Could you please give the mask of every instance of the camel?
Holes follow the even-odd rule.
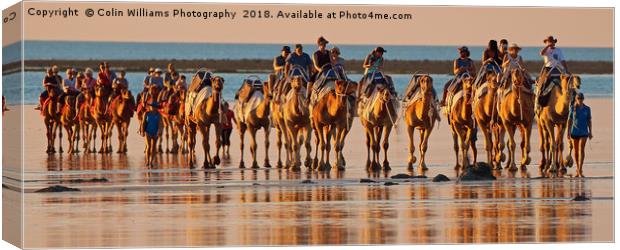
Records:
[[[44,122],[46,128],[47,144],[47,148],[46,153],[51,154],[56,153],[55,144],[56,136],[60,123],[60,117],[58,112],[59,108],[58,97],[58,89],[54,86],[47,87],[48,93],[48,98],[44,102],[41,109]],[[63,152],[62,145],[62,130],[60,130],[59,137],[60,146],[59,147],[59,152],[62,153]]]
[[[75,144],[77,132],[79,128],[77,124],[78,124],[77,119],[77,114],[75,106],[75,96],[67,95],[65,98],[65,102],[61,110],[60,116],[59,120],[65,130],[67,134],[67,138],[69,146],[68,154],[74,154],[76,149]]]
[[[224,85],[224,78],[216,76],[211,79],[212,93],[206,98],[201,100],[197,100],[191,114],[186,114],[186,129],[188,130],[189,158],[189,163],[191,167],[196,163],[195,156],[196,134],[198,128],[202,136],[202,142],[205,158],[203,165],[203,168],[216,168],[220,163],[219,153],[221,145],[221,128],[220,124],[221,120],[221,98]],[[215,131],[215,144],[216,148],[214,157],[211,156],[209,139],[210,135],[211,126],[213,126]],[[185,105],[191,105],[193,104],[187,103]]]
[[[273,85],[272,93],[274,93],[274,99],[271,103],[270,110],[272,123],[276,131],[276,139],[277,155],[278,159],[276,165],[277,168],[283,168],[284,165],[289,166],[291,161],[290,150],[290,144],[287,138],[288,134],[287,133],[284,117],[283,107],[286,100],[284,94],[282,94],[283,90]],[[286,161],[285,165],[282,162],[282,155],[281,153],[283,145],[285,147]],[[271,82],[276,82],[276,74],[270,74],[269,78]],[[285,83],[283,78],[280,83],[280,86]]]
[[[93,95],[92,91],[88,89],[84,89],[81,94],[82,100],[78,101],[78,104],[76,108],[78,112],[78,120],[83,139],[83,145],[84,153],[95,153],[96,151],[95,143],[96,133],[96,124],[95,120],[91,111]],[[92,149],[90,149],[91,141],[92,143]]]
[[[177,140],[175,139],[173,134],[174,126],[171,116],[178,110],[179,102],[178,104],[179,98],[172,98],[174,91],[173,87],[169,86],[165,86],[163,90],[161,90],[157,98],[159,104],[161,108],[160,112],[162,115],[162,135],[158,139],[158,153],[171,153],[172,151],[176,152],[178,148]],[[163,146],[164,138],[166,143],[166,151],[163,150]],[[172,150],[170,147],[170,141],[172,138]]]
[[[517,169],[515,162],[515,149],[516,143],[514,138],[516,129],[519,128],[522,138],[521,142],[522,158],[520,165],[521,169],[525,170],[531,159],[529,155],[530,151],[530,142],[531,130],[534,120],[534,96],[531,90],[523,85],[527,82],[525,69],[513,69],[511,72],[511,90],[503,90],[505,91],[511,91],[507,94],[503,93],[499,109],[499,113],[504,129],[508,134],[509,143],[508,147],[509,153],[507,164],[507,168],[511,171],[516,171]]]
[[[468,148],[472,148],[473,162],[475,164],[477,157],[477,151],[475,143],[472,139],[475,135],[475,122],[473,116],[472,98],[473,86],[473,78],[470,76],[465,76],[461,78],[462,84],[462,90],[456,93],[452,99],[452,102],[448,116],[450,123],[456,158],[456,164],[455,169],[457,170],[466,168],[470,166],[468,158]],[[459,162],[459,150],[461,158]]]
[[[358,83],[346,80],[336,80],[334,88],[318,99],[311,112],[312,116],[312,125],[315,131],[316,141],[316,148],[314,160],[312,165],[314,169],[323,170],[327,170],[331,169],[330,161],[331,137],[335,136],[334,141],[334,145],[336,152],[336,165],[339,170],[344,170],[345,164],[344,158],[342,154],[342,148],[344,145],[344,140],[350,128],[351,116],[351,104],[348,97],[357,91]],[[319,162],[318,154],[320,145],[321,157]]]
[[[501,120],[499,116],[497,107],[498,103],[498,95],[499,82],[501,78],[501,74],[486,74],[486,82],[481,84],[476,90],[473,104],[474,116],[476,122],[483,134],[485,141],[485,148],[487,155],[487,163],[497,169],[501,169],[501,155],[496,162],[496,154],[502,154],[503,148],[503,140],[501,134]]]
[[[111,153],[112,149],[110,138],[111,138],[111,116],[108,111],[108,107],[107,103],[110,90],[106,86],[95,86],[95,97],[93,101],[92,114],[97,126],[101,133],[101,143],[99,151],[100,154]]]
[[[262,93],[259,89],[254,90],[253,94],[245,104],[241,99],[237,101],[235,113],[237,122],[237,126],[240,136],[240,148],[241,152],[239,168],[245,168],[245,164],[243,159],[244,149],[244,138],[246,130],[249,130],[251,138],[250,150],[252,157],[252,168],[259,168],[256,157],[257,149],[256,134],[259,129],[263,128],[265,133],[265,152],[264,167],[270,168],[268,148],[269,150],[269,137],[271,125],[270,110],[271,112],[270,104],[273,97],[270,91],[275,79],[271,76],[269,80],[262,85]],[[251,104],[256,103],[256,105]]]
[[[571,160],[570,156],[566,159],[562,161],[564,138],[570,105],[574,96],[575,90],[580,88],[581,84],[581,78],[576,75],[561,75],[561,86],[554,85],[549,93],[547,105],[541,108],[540,112],[537,117],[540,140],[540,149],[542,156],[539,168],[542,170],[546,169],[548,173],[555,173],[560,166],[562,172],[566,171],[566,167],[570,165]]]
[[[286,102],[283,108],[283,117],[288,140],[292,161],[290,164],[289,168],[295,171],[299,171],[301,164],[301,145],[304,144],[306,151],[306,156],[304,164],[306,167],[310,167],[312,162],[311,156],[311,145],[310,143],[312,130],[310,120],[310,112],[308,106],[308,101],[306,93],[305,80],[300,76],[294,76],[291,80],[291,89],[285,97]]]
[[[385,170],[390,170],[388,158],[389,136],[398,116],[398,110],[393,104],[396,99],[391,93],[389,89],[383,85],[376,85],[370,98],[365,105],[360,105],[358,112],[362,124],[365,129],[367,150],[367,169],[379,170],[381,167]],[[382,167],[379,163],[381,147],[380,143],[383,138],[384,160]],[[372,162],[371,159],[371,148],[372,150]]]
[[[183,154],[187,153],[187,144],[188,140],[187,135],[185,127],[185,112],[186,88],[179,88],[174,93],[171,98],[178,103],[177,111],[170,114],[170,119],[172,123],[172,135],[173,145],[175,145],[171,151],[174,154],[178,153],[179,148],[181,149],[181,153]],[[177,140],[180,135],[181,143],[179,144]],[[171,109],[175,107],[170,107]]]
[[[133,96],[129,90],[125,88],[123,88],[120,95],[115,97],[110,105],[111,116],[111,120],[112,126],[116,126],[118,134],[119,146],[117,153],[122,154],[127,154],[127,140],[129,132],[129,126],[132,118],[134,114],[135,105],[135,101]]]
[[[419,86],[418,97],[413,97],[408,103],[404,105],[405,111],[405,122],[407,126],[407,130],[409,139],[409,152],[408,169],[413,171],[413,165],[417,160],[415,156],[414,135],[415,129],[418,129],[420,134],[419,153],[420,161],[418,167],[419,170],[424,171],[428,169],[425,163],[425,156],[428,146],[428,139],[436,122],[439,121],[439,115],[435,106],[436,101],[433,91],[433,79],[428,75],[423,75],[418,78]]]

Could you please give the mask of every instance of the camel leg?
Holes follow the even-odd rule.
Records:
[[[333,125],[328,126],[324,127],[325,135],[325,150],[326,154],[325,165],[325,170],[331,170],[331,165],[330,160],[332,137],[334,130]]]
[[[372,138],[372,133],[371,129],[367,128],[365,128],[366,141],[367,153],[367,158],[366,167],[368,170],[371,166],[371,154]]]
[[[294,171],[300,171],[301,162],[300,149],[300,144],[298,138],[299,129],[295,127],[291,126],[287,126],[289,140],[291,149],[292,157],[293,160],[290,165],[289,168]]]
[[[431,130],[429,129],[423,129],[419,132],[424,135],[422,136],[421,134],[421,140],[419,148],[420,154],[420,163],[418,167],[420,170],[424,171],[428,170],[428,169],[425,163],[425,154],[428,148],[428,141],[430,134]]]
[[[478,123],[479,127],[482,131],[485,141],[484,140],[485,145],[485,149],[487,154],[487,163],[492,166],[493,166],[493,150],[492,139],[490,129],[489,127],[483,124]]]
[[[119,143],[118,148],[116,152],[117,154],[121,154],[123,151],[123,138],[124,134],[123,132],[123,128],[120,122],[117,122],[116,125],[118,136],[117,134],[118,141]]]
[[[517,169],[515,162],[515,153],[516,143],[514,138],[515,132],[515,126],[506,122],[505,121],[504,126],[505,128],[508,133],[509,145],[509,154],[508,158],[507,167],[510,171],[516,171]]]
[[[392,126],[390,125],[386,126],[385,126],[383,130],[384,132],[383,146],[384,154],[383,169],[386,170],[390,170],[391,168],[388,159],[389,138],[392,128]]]
[[[304,143],[306,151],[306,156],[304,164],[307,168],[311,166],[312,162],[311,156],[312,150],[311,145],[311,141],[312,133],[311,128],[309,125],[304,128],[305,135],[304,139]]]
[[[409,142],[409,153],[408,166],[408,170],[413,170],[413,165],[416,161],[417,160],[415,156],[414,155],[415,152],[414,137],[415,128],[412,126],[408,126],[407,129],[408,136]]]
[[[466,145],[469,145],[472,151],[473,161],[472,160],[472,165],[474,165],[477,161],[477,149],[475,141],[471,138],[477,135],[473,134],[475,133],[475,130],[472,128],[468,128],[466,131]]]
[[[377,152],[379,148],[379,143],[377,137],[378,132],[377,131],[377,127],[370,127],[369,129],[371,134],[370,138],[371,148],[371,170],[376,170],[378,166],[378,158],[377,160],[378,154]]]
[[[565,124],[559,124],[558,127],[558,134],[556,140],[558,140],[558,151],[556,155],[558,164],[560,165],[562,173],[566,173],[567,169],[567,163],[563,158],[564,141],[566,128]]]
[[[463,168],[467,168],[470,167],[468,158],[469,140],[470,142],[469,137],[468,138],[469,133],[466,128],[462,126],[462,127],[458,128],[457,131],[458,137],[460,142],[461,162]]]
[[[246,129],[245,127],[240,127],[244,125],[239,125],[240,146],[240,159],[239,168],[245,168],[244,159],[244,137]]]
[[[495,160],[496,164],[495,168],[498,169],[502,169],[501,163],[505,161],[506,159],[504,152],[505,144],[504,138],[505,132],[505,130],[501,124],[496,124],[494,130],[495,128]]]
[[[323,171],[326,170],[325,155],[327,147],[329,142],[327,140],[327,134],[329,133],[328,128],[328,126],[323,126],[318,128],[321,130],[319,131],[320,135],[320,142],[321,154],[319,163],[318,168],[319,171]]]
[[[264,140],[265,152],[264,167],[266,168],[270,168],[272,167],[270,163],[269,155],[270,139],[270,125],[268,125],[264,127],[265,141]]]
[[[317,127],[316,126],[313,130],[313,131],[315,135],[315,151],[314,158],[312,163],[312,167],[313,169],[317,169],[320,167],[319,162],[319,157],[318,159],[319,153],[320,150],[322,154],[323,149],[321,144],[322,136],[321,129]]]
[[[522,137],[521,147],[522,151],[521,170],[524,171],[527,169],[527,165],[530,163],[531,159],[529,155],[530,151],[530,145],[531,129],[531,125],[522,125],[521,127],[520,125],[520,130]]]
[[[212,167],[214,168],[221,163],[220,156],[219,157],[220,149],[222,149],[222,144],[221,140],[222,130],[220,125],[218,124],[214,124],[215,138],[215,145],[216,147],[215,156],[212,163],[213,163]]]
[[[339,171],[341,171],[345,170],[345,165],[344,158],[342,152],[344,145],[344,141],[346,133],[346,128],[342,127],[344,128],[337,128],[336,131],[335,144],[335,148],[336,166]]]
[[[257,146],[256,137],[257,129],[255,128],[249,128],[250,132],[250,140],[251,138],[250,150],[252,157],[252,168],[259,168],[259,166],[257,162]]]
[[[539,165],[539,169],[542,170],[544,169],[547,163],[547,158],[546,149],[548,148],[547,141],[547,137],[543,123],[542,119],[538,119],[537,124],[538,131],[539,137],[539,150],[541,153],[541,159]]]
[[[58,131],[59,135],[59,153],[63,153],[64,152],[63,147],[62,140],[63,134],[62,127],[59,122],[56,122],[54,126],[55,126],[54,131]]]
[[[176,154],[178,153],[179,146],[178,141],[178,135],[179,129],[174,122],[171,122],[170,127],[171,125],[171,136],[172,148],[169,153]]]
[[[189,163],[190,167],[193,167],[196,162],[195,156],[196,136],[197,131],[196,124],[190,123],[188,123],[188,136],[189,156],[188,154],[189,159]]]
[[[202,136],[202,143],[205,159],[204,158],[203,168],[205,169],[214,168],[212,158],[210,152],[209,136],[210,129],[210,125],[205,125],[207,126],[199,126],[199,129]]]
[[[80,145],[80,140],[81,128],[80,124],[76,122],[76,123],[73,128],[75,132],[74,147],[75,153],[80,153],[80,149],[79,151]]]
[[[169,120],[166,119],[165,121],[164,130],[165,136],[166,148],[165,153],[169,154],[170,152],[170,127]]]
[[[91,131],[92,135],[91,139],[92,143],[92,149],[91,153],[97,153],[96,147],[97,133],[98,125],[96,124],[92,124],[91,127]]]
[[[277,154],[278,160],[276,166],[278,168],[282,168],[283,166],[281,159],[281,150],[283,145],[282,140],[282,132],[280,129],[276,129],[276,140]]]
[[[456,125],[452,124],[451,125],[451,131],[453,139],[453,147],[455,154],[455,165],[454,169],[457,170],[461,169],[463,167],[459,162],[459,153],[460,149],[459,144],[459,137],[458,132],[456,128]]]
[[[99,153],[102,154],[105,152],[106,142],[106,130],[105,125],[101,124],[99,124],[99,129],[101,132],[100,139],[101,137],[101,143]]]
[[[46,129],[47,147],[46,153],[51,153],[51,149],[53,144],[51,144],[51,128],[50,124],[46,121],[44,121]]]
[[[549,150],[548,161],[546,166],[548,175],[549,174],[554,173],[558,170],[558,163],[556,160],[557,146],[558,148],[554,125],[549,122],[545,122],[545,134],[546,132],[548,138],[549,146],[547,150]]]

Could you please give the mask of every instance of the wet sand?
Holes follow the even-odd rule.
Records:
[[[32,106],[26,106],[24,113],[25,134],[24,215],[25,247],[212,246],[348,244],[494,243],[499,242],[608,242],[613,240],[613,99],[589,99],[585,102],[592,108],[594,120],[594,138],[586,148],[585,179],[571,178],[574,168],[564,178],[541,179],[536,164],[539,159],[537,131],[532,132],[532,163],[527,171],[512,174],[506,171],[496,172],[497,182],[455,183],[454,158],[448,124],[443,116],[440,128],[432,132],[427,156],[428,178],[395,181],[389,177],[398,173],[419,174],[407,172],[408,142],[402,125],[392,134],[389,154],[392,172],[369,173],[364,169],[366,150],[361,127],[357,119],[347,140],[344,153],[347,163],[347,171],[308,172],[295,173],[279,169],[238,169],[239,141],[237,133],[233,131],[231,155],[217,170],[189,169],[183,156],[162,154],[155,169],[144,168],[143,140],[137,133],[137,121],[132,122],[128,155],[45,155],[45,134],[41,118]],[[17,200],[19,193],[8,188],[19,188],[20,171],[5,167],[3,173],[4,201]],[[80,188],[82,192],[46,193],[32,193],[36,190],[52,185]],[[272,166],[276,163],[275,133],[272,129],[270,156]],[[265,152],[262,135],[259,131],[258,160],[262,166]],[[453,180],[445,183],[434,183],[429,180],[440,172]],[[482,138],[479,133],[478,160],[486,160]],[[11,107],[3,121],[15,119],[17,107]],[[245,164],[250,165],[249,140],[246,136]],[[577,195],[584,195],[592,200],[582,202],[571,201]],[[107,182],[77,182],[92,178],[105,178]],[[360,178],[371,178],[378,183],[360,183]],[[202,163],[202,148],[198,146],[198,161]],[[385,186],[387,180],[400,185]]]

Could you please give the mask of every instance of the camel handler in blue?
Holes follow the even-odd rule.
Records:
[[[156,143],[161,132],[163,125],[161,115],[158,110],[159,106],[157,102],[152,102],[148,104],[148,110],[145,114],[140,125],[140,133],[146,140],[146,167],[154,167],[154,160],[156,153]]]
[[[569,113],[569,118],[567,124],[568,131],[567,136],[573,146],[577,169],[576,177],[584,177],[583,172],[583,164],[585,156],[585,147],[587,140],[593,138],[592,131],[592,120],[590,107],[584,104],[584,97],[583,93],[578,93],[574,101],[574,103]]]

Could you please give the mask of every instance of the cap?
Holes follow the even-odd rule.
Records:
[[[317,44],[322,45],[328,44],[330,42],[328,41],[322,36],[318,38],[317,43]]]
[[[583,101],[584,97],[584,94],[581,92],[580,91],[577,95],[577,99],[582,99]]]
[[[373,50],[377,52],[382,52],[383,53],[388,51],[386,50],[382,47],[378,46],[380,47],[377,47]]]
[[[296,44],[295,47],[298,48],[303,48],[302,44]]]
[[[162,73],[163,72],[162,69],[158,68],[156,68],[154,72]]]
[[[283,51],[289,53],[291,52],[289,51],[291,51],[289,46],[283,46],[281,51]]]
[[[557,43],[557,38],[556,40],[553,36],[549,35],[543,42],[545,43],[549,41],[552,41],[553,43]]]

